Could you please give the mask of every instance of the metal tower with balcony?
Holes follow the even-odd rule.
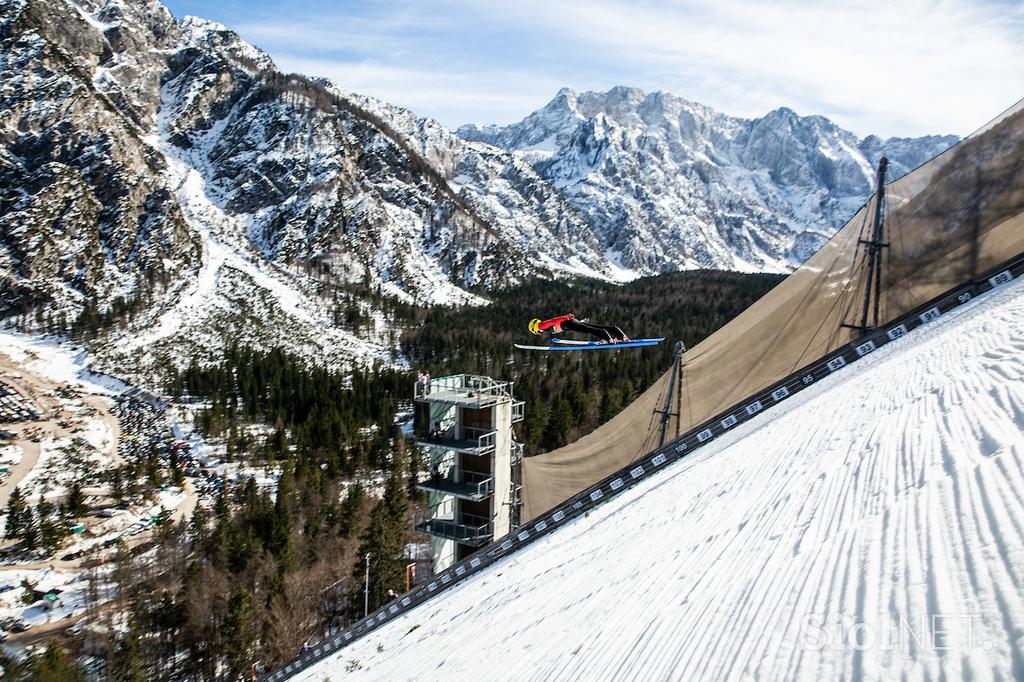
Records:
[[[415,441],[428,452],[428,478],[419,482],[417,488],[429,492],[429,514],[416,518],[416,529],[432,536],[433,572],[442,571],[492,540],[518,527],[520,507],[520,467],[523,448],[514,439],[512,426],[523,419],[524,403],[513,398],[512,382],[501,382],[485,376],[461,374],[438,378],[416,385],[415,401],[425,405],[429,413]]]

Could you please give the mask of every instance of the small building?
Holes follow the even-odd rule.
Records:
[[[523,420],[524,402],[513,399],[512,382],[500,382],[485,376],[458,374],[416,384],[415,401],[427,406],[427,423],[414,441],[428,452],[428,477],[416,486],[429,493],[429,514],[416,518],[416,530],[432,536],[432,567],[436,574],[468,556],[493,539],[509,533],[519,525],[522,445],[514,441],[513,424]]]
[[[50,611],[60,608],[63,604],[58,592],[55,590],[51,590],[43,595],[43,605],[45,610]]]

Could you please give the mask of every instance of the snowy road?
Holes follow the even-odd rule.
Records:
[[[893,343],[724,436],[689,458],[433,601],[393,621],[294,679],[501,679],[688,679],[1024,679],[1024,282],[1016,282]]]

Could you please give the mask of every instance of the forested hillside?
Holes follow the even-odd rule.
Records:
[[[692,346],[724,324],[781,281],[781,276],[714,271],[665,274],[618,286],[593,280],[555,283],[535,280],[495,295],[489,305],[458,308],[397,306],[391,309],[406,330],[400,344],[411,364],[411,372],[379,368],[342,373],[308,365],[280,350],[258,351],[246,347],[228,349],[216,365],[193,364],[171,379],[166,392],[178,398],[187,395],[210,403],[198,423],[205,435],[225,437],[229,455],[256,455],[269,460],[287,458],[289,446],[333,475],[351,476],[362,467],[385,468],[391,425],[399,401],[412,398],[412,371],[425,370],[436,376],[455,373],[478,373],[515,382],[515,394],[528,404],[521,435],[529,455],[557,447],[585,435],[626,406],[670,365],[676,340]],[[515,342],[547,341],[526,331],[529,319],[570,313],[597,323],[617,324],[633,337],[663,337],[667,340],[656,348],[564,353],[537,353],[515,349]],[[275,432],[264,444],[247,437],[240,425],[258,422],[275,426]],[[364,429],[375,426],[374,437],[367,438]]]
[[[411,400],[414,372],[424,367],[435,375],[476,371],[514,382],[517,395],[528,402],[521,435],[532,453],[559,446],[586,433],[626,405],[670,364],[674,340],[692,345],[732,318],[781,279],[777,276],[713,272],[688,272],[643,279],[620,287],[591,281],[529,283],[494,296],[490,305],[458,309],[395,307],[396,322],[407,329],[400,342],[410,362],[410,372],[379,367],[345,373],[311,365],[279,349],[230,348],[212,364],[195,363],[171,378],[165,390],[180,400],[201,401],[197,425],[210,441],[227,445],[224,457],[275,473],[276,491],[261,486],[252,478],[232,484],[225,479],[210,510],[200,505],[187,525],[167,526],[153,544],[160,568],[154,571],[145,556],[124,552],[118,555],[116,612],[127,613],[126,629],[109,648],[109,669],[117,679],[164,679],[183,674],[199,679],[232,678],[250,671],[254,661],[273,665],[293,656],[311,634],[363,615],[364,557],[370,553],[369,608],[386,601],[388,589],[404,591],[406,545],[424,539],[412,531],[412,511],[423,502],[414,488],[421,465],[395,420],[397,412]],[[567,313],[622,326],[630,335],[667,337],[662,347],[637,350],[532,355],[514,349],[512,343],[532,339],[526,329],[528,319]]]
[[[676,340],[692,346],[730,320],[782,280],[782,276],[715,271],[678,272],[639,280],[620,286],[589,280],[560,283],[536,281],[496,294],[490,306],[456,309],[435,308],[419,314],[420,318],[402,338],[402,345],[415,368],[424,368],[436,376],[451,373],[482,373],[504,380],[515,380],[515,395],[527,403],[522,435],[528,455],[558,447],[585,435],[620,411],[669,367]],[[512,344],[539,340],[528,333],[527,324],[531,318],[546,318],[569,313],[596,323],[617,324],[632,337],[665,337],[666,341],[657,348],[558,353],[537,353],[515,349]]]
[[[175,398],[200,397],[210,405],[200,413],[197,425],[204,435],[224,438],[228,458],[255,455],[267,462],[306,457],[331,479],[350,478],[363,468],[386,469],[394,435],[391,428],[399,401],[412,399],[412,378],[408,372],[377,367],[370,370],[354,370],[348,374],[308,365],[278,349],[266,352],[244,347],[228,349],[219,364],[203,367],[194,362],[180,375],[175,374],[166,391]],[[240,426],[260,422],[275,427],[271,436],[258,442]]]

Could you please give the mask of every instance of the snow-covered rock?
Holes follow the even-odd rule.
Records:
[[[874,190],[877,161],[885,154],[891,162],[889,179],[898,177],[957,141],[953,136],[881,140],[873,135],[862,140],[820,116],[803,117],[784,107],[752,121],[731,117],[665,92],[646,93],[634,88],[616,87],[606,92],[577,93],[565,87],[544,107],[512,126],[462,126],[457,133],[465,139],[485,142],[510,151],[531,164],[587,222],[607,256],[640,274],[702,267],[759,271],[787,271],[799,264],[852,215]]]
[[[386,296],[408,302],[449,305],[481,301],[480,293],[538,277],[588,276],[614,280],[690,267],[784,271],[807,256],[871,192],[872,161],[880,153],[891,154],[896,170],[913,165],[951,140],[947,138],[902,141],[858,140],[823,119],[780,110],[754,122],[733,119],[669,95],[619,88],[603,94],[564,91],[518,126],[453,133],[434,121],[327,82],[278,72],[271,59],[221,24],[189,16],[179,22],[156,0],[0,0],[0,319],[18,317],[24,328],[67,329],[95,338],[97,367],[150,387],[171,367],[215,359],[227,343],[275,346],[335,365],[402,361],[390,344]]]

